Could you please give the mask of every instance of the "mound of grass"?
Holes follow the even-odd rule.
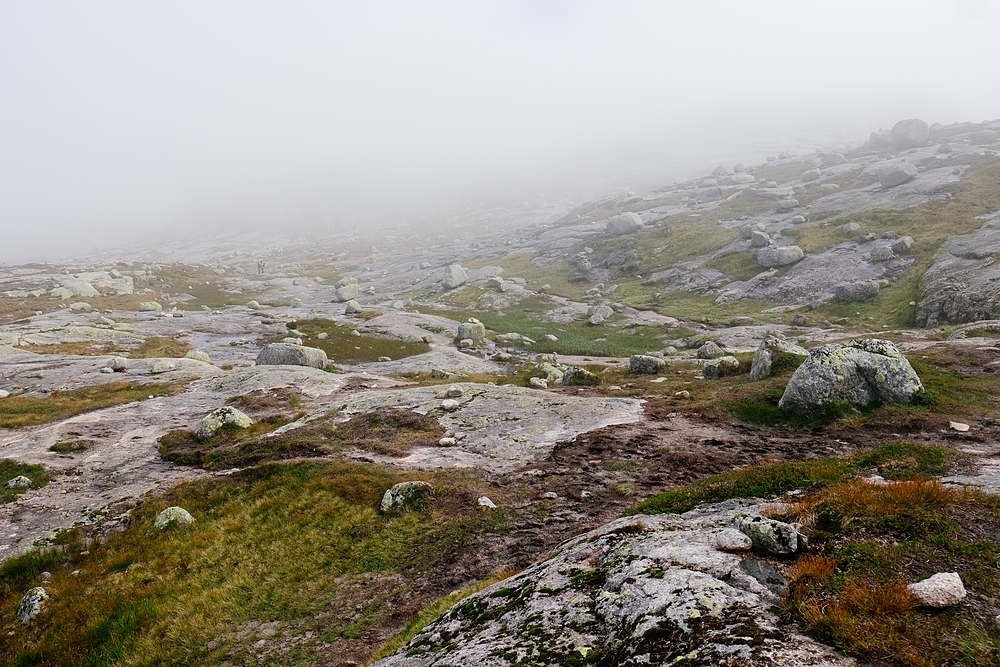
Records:
[[[9,459],[0,459],[0,504],[11,502],[20,494],[28,490],[22,487],[11,488],[7,487],[8,482],[15,477],[22,476],[29,478],[33,485],[29,488],[38,488],[46,486],[51,479],[42,465],[25,464]]]
[[[399,457],[407,455],[413,446],[436,446],[445,431],[436,418],[402,408],[382,407],[367,413],[356,415],[346,422],[336,424],[332,437],[345,445],[351,445],[367,451]]]
[[[365,335],[352,335],[356,327],[324,319],[290,321],[287,327],[303,332],[308,338],[307,344],[325,351],[332,363],[356,363],[376,361],[381,357],[387,357],[396,360],[430,351],[430,346],[422,341],[411,342],[393,338]],[[320,333],[326,333],[326,338],[317,338]],[[265,342],[278,342],[279,338]]]
[[[428,572],[439,572],[475,552],[478,538],[507,530],[502,511],[484,512],[474,502],[486,485],[462,473],[403,474],[360,463],[300,462],[292,464],[270,464],[225,477],[203,479],[180,485],[165,496],[143,502],[133,510],[130,527],[101,543],[68,545],[65,549],[26,555],[6,562],[0,572],[0,653],[9,664],[54,666],[90,664],[222,664],[245,655],[251,643],[263,639],[267,645],[287,631],[297,642],[276,642],[275,664],[314,664],[332,650],[327,641],[364,659],[379,643],[357,644],[352,639],[377,634],[376,629],[406,623],[441,594],[415,584]],[[420,478],[435,484],[435,498],[422,509],[384,517],[375,510],[382,495],[393,483]],[[46,587],[52,598],[49,606],[32,624],[24,625],[12,614],[24,592],[36,584],[43,568],[54,574]],[[156,513],[170,505],[184,506],[198,523],[161,532],[152,528]],[[265,630],[248,637],[260,623],[275,623],[274,637]],[[460,576],[486,577],[474,566]]]
[[[19,396],[11,396],[0,400],[0,428],[13,428],[47,423],[92,410],[142,400],[150,396],[167,396],[177,394],[185,384],[181,382],[146,384],[135,384],[119,381],[99,385],[82,387],[65,391],[54,391],[46,398],[38,398]]]
[[[144,340],[139,348],[131,352],[131,357],[136,359],[143,358],[182,358],[191,348],[187,342],[171,337],[151,337]]]
[[[88,444],[83,441],[64,441],[62,442],[58,442],[49,447],[49,451],[60,453],[79,453],[88,450]]]
[[[265,438],[261,436],[291,421],[286,415],[275,414],[256,421],[246,429],[230,424],[225,425],[210,437],[199,441],[191,430],[176,430],[167,433],[159,439],[158,452],[163,459],[178,464],[202,467],[209,470],[251,466],[266,461],[274,461],[300,456],[315,456],[329,453],[316,438],[300,434],[290,438],[272,437]]]

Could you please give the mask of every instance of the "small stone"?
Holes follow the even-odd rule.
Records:
[[[543,493],[542,497],[546,499],[557,499],[559,495],[554,492],[546,492],[544,493]]]
[[[386,356],[380,356],[378,359],[379,362],[391,362],[393,358]]]
[[[477,501],[478,506],[490,509],[493,509],[497,508],[496,504],[492,500],[486,496],[480,496]]]
[[[439,446],[446,447],[453,447],[457,445],[457,439],[453,437],[444,437],[439,440]]]
[[[966,597],[966,591],[959,575],[955,571],[946,573],[938,573],[925,580],[908,585],[907,588],[921,606],[940,608],[956,605]]]
[[[115,372],[112,369],[107,367],[104,367],[99,370],[99,372],[107,374],[111,374]]]
[[[7,484],[8,488],[31,488],[33,484],[31,480],[27,476],[19,475],[9,480]]]
[[[459,402],[453,399],[444,399],[441,404],[441,408],[446,411],[450,412],[458,410],[460,406]]]
[[[751,538],[738,530],[731,528],[724,528],[718,535],[716,539],[716,545],[720,550],[727,551],[747,551],[753,548],[753,543]]]
[[[180,507],[173,506],[165,509],[159,513],[154,522],[154,527],[158,530],[164,530],[173,524],[184,525],[195,523],[195,520],[188,511]]]
[[[252,310],[259,310],[261,307],[258,301],[254,300],[250,300],[246,305],[246,307]]]
[[[530,386],[540,389],[547,389],[547,383],[544,379],[536,377],[531,377],[529,381]]]
[[[953,430],[960,432],[965,432],[969,431],[970,427],[968,424],[957,422],[951,421],[948,426]]]
[[[686,399],[691,397],[691,395],[689,391],[685,390],[681,390],[674,393],[675,397]]]
[[[458,398],[463,395],[464,391],[460,386],[453,384],[446,389],[445,395],[446,398]]]

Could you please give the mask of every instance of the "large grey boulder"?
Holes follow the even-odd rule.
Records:
[[[955,572],[942,572],[916,583],[909,584],[907,588],[921,606],[937,608],[943,608],[955,605],[961,602],[967,594],[960,576]]]
[[[911,249],[914,239],[909,236],[903,236],[893,242],[890,247],[896,255],[907,255],[911,253]]]
[[[288,343],[272,343],[266,345],[257,356],[255,365],[291,365],[308,366],[321,369],[326,367],[328,360],[324,350]]]
[[[918,146],[928,141],[929,133],[929,126],[925,121],[918,119],[906,119],[898,122],[894,125],[890,133],[890,141],[897,150],[903,150]]]
[[[25,594],[20,602],[16,611],[16,616],[23,624],[27,624],[39,614],[44,608],[45,601],[49,599],[49,595],[43,587],[36,587],[31,589]]]
[[[888,188],[895,187],[914,179],[918,173],[917,167],[905,161],[899,161],[886,164],[878,168],[876,173],[880,183],[883,188]]]
[[[792,198],[780,199],[776,204],[775,208],[778,213],[787,213],[800,205],[797,199]]]
[[[195,523],[194,517],[186,510],[180,507],[174,506],[163,509],[154,520],[154,528],[158,530],[164,530],[172,525],[186,525]]]
[[[364,312],[362,307],[360,303],[354,299],[350,299],[347,303],[345,307],[345,315],[358,315]]]
[[[880,283],[876,280],[857,280],[835,286],[833,291],[836,299],[843,302],[848,303],[862,302],[877,296],[880,290]]]
[[[107,366],[114,372],[125,372],[128,367],[128,362],[127,358],[115,356],[108,361]]]
[[[812,352],[792,376],[779,403],[779,407],[786,415],[802,418],[807,417],[822,405],[831,402],[843,402],[860,409],[872,403],[910,403],[916,393],[922,389],[922,383],[908,361],[890,341],[875,339],[857,339],[852,341],[826,345]]]
[[[817,180],[822,177],[822,171],[818,168],[813,168],[803,173],[800,177],[801,181],[809,182]]]
[[[745,239],[752,239],[754,232],[763,232],[766,230],[766,226],[760,222],[751,222],[744,225],[740,228],[740,238]]]
[[[805,539],[794,527],[786,523],[758,515],[750,515],[746,516],[736,516],[735,527],[752,540],[753,550],[770,555],[780,555],[794,553],[800,548],[800,544],[805,547]]]
[[[985,129],[973,132],[969,134],[969,139],[972,144],[977,145],[986,145],[998,142],[998,132],[991,130]]]
[[[768,337],[763,340],[755,353],[752,363],[750,376],[753,381],[763,380],[771,375],[771,370],[776,364],[780,366],[793,363],[797,366],[810,354],[806,349],[784,339],[773,337]]]
[[[608,220],[606,227],[606,233],[611,236],[619,236],[635,232],[642,228],[643,224],[639,215],[633,212],[627,212],[613,217]]]
[[[211,359],[209,355],[203,351],[197,350],[189,350],[184,356],[184,358],[191,359],[205,363],[211,363]]]
[[[587,313],[588,318],[596,315],[604,319],[608,318],[614,314],[614,310],[610,306],[602,304],[589,306]]]
[[[637,516],[622,518],[566,542],[540,562],[457,603],[424,628],[396,653],[373,664],[377,667],[423,667],[453,665],[508,667],[515,665],[811,665],[815,667],[844,667],[855,663],[780,623],[771,608],[779,598],[764,583],[774,585],[763,574],[762,561],[719,548],[732,541],[734,513],[761,512],[760,506],[730,501],[679,515]]]
[[[727,353],[719,344],[714,341],[707,341],[699,347],[696,354],[698,359],[715,359],[723,356]]]
[[[456,340],[471,340],[476,344],[483,342],[486,338],[486,334],[485,325],[477,320],[470,320],[470,321],[458,324]]]
[[[724,377],[735,374],[740,366],[739,361],[733,356],[728,355],[709,360],[704,364],[702,374],[705,379],[712,379]]]
[[[162,306],[160,303],[153,301],[147,302],[140,302],[138,309],[141,312],[154,312],[163,310]]]
[[[796,246],[771,246],[758,249],[757,256],[757,263],[763,267],[770,268],[783,266],[795,263],[803,258],[804,254],[800,247]]]
[[[454,289],[466,283],[468,279],[467,271],[457,263],[449,265],[445,268],[442,283],[445,289]]]
[[[657,374],[663,371],[667,367],[667,362],[663,359],[658,357],[647,355],[631,355],[629,362],[629,371],[633,374]]]
[[[223,426],[231,424],[244,429],[252,425],[253,421],[244,413],[230,406],[224,406],[214,411],[199,421],[194,430],[195,437],[200,440],[204,440],[212,436]]]
[[[751,247],[758,248],[765,247],[771,244],[771,239],[769,235],[761,231],[753,231],[750,239],[751,243]]]
[[[397,512],[424,499],[434,491],[434,487],[430,483],[422,481],[408,481],[396,484],[385,492],[380,504],[380,510],[384,513]]]
[[[347,302],[358,297],[360,293],[360,289],[359,284],[355,282],[356,283],[349,283],[337,288],[335,292],[335,298],[337,302]]]

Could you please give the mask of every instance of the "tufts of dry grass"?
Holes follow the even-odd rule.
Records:
[[[53,391],[49,396],[42,398],[15,396],[0,399],[0,428],[14,428],[51,422],[95,409],[143,400],[150,396],[167,396],[179,393],[185,384],[181,382],[150,384],[134,384],[122,381],[116,381],[99,385],[82,387],[66,391]]]

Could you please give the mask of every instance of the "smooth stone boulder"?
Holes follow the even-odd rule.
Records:
[[[445,268],[442,283],[445,289],[451,290],[467,283],[468,277],[466,270],[456,263],[450,265]]]
[[[158,302],[152,301],[147,302],[140,302],[138,309],[141,312],[148,312],[159,311],[163,310],[162,306]]]
[[[854,222],[850,222],[843,225],[841,229],[842,233],[846,235],[852,235],[858,232],[861,228],[860,224]]]
[[[477,506],[489,509],[496,509],[497,505],[487,496],[480,496],[477,500]]]
[[[114,357],[107,362],[107,368],[110,368],[114,372],[125,372],[128,367],[128,360],[123,357]]]
[[[205,363],[211,363],[210,356],[206,353],[202,351],[198,350],[189,350],[184,356],[184,358],[191,359]]]
[[[753,176],[746,173],[737,173],[727,178],[729,184],[734,185],[748,185],[754,183],[757,179]]]
[[[250,300],[246,305],[247,308],[253,310],[260,310],[262,305],[256,300]]]
[[[879,132],[871,132],[868,144],[871,148],[887,148],[892,146],[891,136],[889,132],[877,131]]]
[[[358,284],[358,279],[354,276],[346,276],[334,283],[334,288],[338,288],[353,284]]]
[[[824,156],[824,162],[829,165],[836,165],[843,164],[847,162],[847,158],[842,154],[837,152],[833,152],[828,154]]]
[[[29,477],[21,475],[9,479],[7,483],[8,488],[31,488],[33,484]]]
[[[878,168],[876,173],[880,183],[883,188],[889,188],[898,186],[914,179],[918,173],[917,167],[905,161],[900,161],[887,164]]]
[[[832,194],[840,189],[839,185],[835,183],[825,183],[818,186],[818,190],[821,195],[827,195]]]
[[[791,218],[790,221],[793,224],[799,224],[803,223],[807,220],[804,216],[800,215],[796,215]]]
[[[772,369],[775,365],[783,366],[793,364],[797,367],[810,354],[806,349],[788,341],[777,337],[768,337],[763,340],[754,355],[750,374],[751,380],[758,381],[770,377]],[[804,323],[804,316],[801,322]]]
[[[0,390],[0,398],[6,398],[10,396],[10,392],[9,392],[5,390]]]
[[[601,384],[600,378],[592,372],[577,366],[571,366],[565,372],[562,379],[562,384],[570,386],[596,386]]]
[[[699,347],[697,351],[697,358],[702,359],[714,359],[724,356],[727,352],[719,345],[713,341],[708,341]]]
[[[812,352],[791,377],[778,406],[786,415],[802,418],[808,417],[819,407],[832,401],[845,403],[859,409],[874,403],[911,403],[916,393],[923,389],[922,383],[908,361],[890,341],[875,339],[858,339],[847,342],[826,345]]]
[[[728,355],[709,360],[703,365],[702,376],[707,379],[712,379],[730,376],[736,373],[740,365],[736,357]]]
[[[754,550],[763,554],[777,555],[794,553],[800,548],[800,542],[804,545],[805,537],[799,534],[797,530],[789,524],[761,516],[738,516],[735,521],[735,527],[750,539]]]
[[[903,236],[896,240],[889,246],[896,255],[907,255],[911,253],[912,244],[914,243],[914,239],[909,236]]]
[[[614,314],[614,310],[608,305],[600,304],[602,305],[594,305],[589,307],[587,313],[588,317],[599,316],[602,320],[612,316]]]
[[[766,226],[760,222],[752,222],[744,225],[740,228],[740,238],[745,239],[751,239],[755,231],[756,232],[763,232],[766,230]]]
[[[925,121],[918,119],[908,119],[897,122],[890,131],[890,143],[898,150],[903,150],[921,145],[929,140],[929,126]]]
[[[969,134],[970,143],[974,145],[986,145],[994,143],[998,141],[998,132],[991,130],[985,129],[973,132]]]
[[[716,541],[716,547],[723,551],[748,551],[752,549],[753,543],[749,536],[734,528],[725,528],[719,532]]]
[[[643,224],[639,215],[633,212],[627,212],[610,218],[606,225],[606,234],[610,236],[619,236],[633,233],[642,228]]]
[[[176,370],[177,366],[175,362],[162,360],[154,363],[150,370],[151,374],[161,374]]]
[[[335,297],[336,301],[342,303],[350,301],[357,298],[360,294],[360,286],[355,282],[336,288],[335,293]]]
[[[859,280],[841,284],[834,287],[834,295],[837,300],[847,303],[863,302],[877,296],[880,290],[880,283],[875,280]]]
[[[434,488],[430,483],[422,481],[408,481],[396,484],[385,492],[380,504],[380,512],[385,513],[399,512],[404,509],[426,499],[428,495],[433,494]]]
[[[539,377],[530,377],[529,380],[529,386],[540,389],[548,389],[547,381]]]
[[[732,319],[729,324],[732,327],[747,326],[751,326],[755,324],[755,320],[751,317],[747,316],[737,316]]]
[[[223,426],[231,424],[243,429],[250,427],[254,423],[246,414],[230,406],[223,406],[208,415],[199,421],[193,431],[195,436],[199,440],[204,440],[211,437]]]
[[[790,211],[799,206],[799,202],[795,199],[791,198],[779,200],[776,204],[776,211],[779,213],[786,213]]]
[[[459,409],[461,406],[460,402],[454,399],[444,399],[441,404],[441,408],[447,412],[453,412]]]
[[[256,359],[256,365],[294,365],[314,367],[320,369],[325,368],[328,363],[326,352],[321,349],[286,343],[272,343],[265,346],[258,355]]]
[[[24,624],[28,623],[38,615],[43,610],[45,602],[49,597],[47,591],[42,587],[36,587],[31,589],[24,595],[17,608],[16,613],[17,618]]]
[[[83,302],[75,302],[70,305],[70,309],[72,312],[87,313],[93,312],[93,307],[89,303]]]
[[[357,300],[352,299],[347,302],[345,309],[345,315],[357,315],[363,313],[363,308]]]
[[[770,246],[759,249],[756,256],[758,264],[766,268],[770,268],[783,266],[795,263],[803,258],[804,254],[800,247],[796,246]]]
[[[751,247],[758,248],[765,247],[771,244],[771,239],[769,235],[761,231],[754,231],[752,234],[750,239],[751,243]]]
[[[194,517],[186,510],[180,507],[172,506],[161,511],[156,518],[154,522],[154,528],[158,530],[164,530],[172,525],[186,525],[195,523]]]
[[[629,362],[629,371],[633,374],[657,374],[667,367],[667,362],[662,358],[646,355],[631,355]]]
[[[456,340],[470,339],[475,345],[486,340],[486,332],[485,325],[477,321],[460,323],[458,326]]]
[[[955,572],[938,573],[920,582],[910,584],[906,587],[920,606],[938,608],[953,606],[961,602],[967,594],[959,574]]]
[[[801,181],[809,182],[817,180],[822,177],[822,173],[820,169],[814,168],[803,173],[800,177]]]
[[[487,287],[500,290],[505,291],[506,286],[503,278],[499,276],[494,276],[487,279],[486,283]]]

